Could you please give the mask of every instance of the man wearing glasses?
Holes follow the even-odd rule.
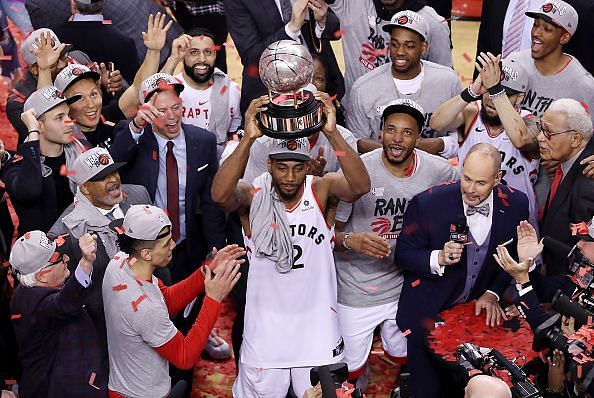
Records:
[[[64,252],[63,240],[50,241],[42,231],[30,231],[19,238],[11,250],[10,262],[13,270],[20,282],[14,293],[11,304],[11,317],[16,334],[23,371],[19,392],[22,397],[44,396],[49,397],[104,397],[107,386],[107,370],[102,359],[102,349],[96,328],[84,305],[90,292],[91,281],[97,248],[97,237],[85,233],[78,241],[82,256],[71,278],[67,265],[69,258]]]
[[[579,240],[572,233],[571,225],[591,220],[594,214],[594,181],[583,174],[580,162],[587,157],[594,154],[594,144],[591,139],[593,132],[593,126],[590,114],[581,103],[573,99],[563,98],[553,102],[537,124],[539,131],[538,141],[542,160],[553,160],[561,162],[552,181],[550,190],[545,203],[541,227],[541,235],[551,237],[568,245],[572,246]],[[551,276],[567,272],[567,260],[562,254],[553,252],[545,247],[542,258],[546,268],[546,275]]]

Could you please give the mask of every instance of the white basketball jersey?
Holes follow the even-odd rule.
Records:
[[[458,159],[461,166],[468,152],[473,145],[480,143],[487,143],[492,145],[499,150],[502,158],[502,162],[501,169],[503,173],[502,180],[509,186],[519,190],[527,195],[529,201],[530,223],[537,228],[537,214],[538,210],[534,188],[538,173],[539,167],[539,160],[529,158],[514,146],[506,132],[504,130],[496,131],[491,131],[489,127],[484,124],[478,112],[474,120],[465,132],[465,137],[464,141],[459,143]],[[530,112],[522,110],[520,114],[523,117],[530,115]]]
[[[314,366],[335,363],[341,360],[344,345],[339,328],[337,314],[337,283],[333,256],[334,228],[327,225],[322,209],[312,187],[314,177],[307,175],[301,201],[292,209],[286,209],[294,250],[294,268],[284,274],[277,271],[275,263],[265,257],[257,255],[252,242],[248,237],[244,237],[250,265],[248,277],[244,329],[240,357],[240,361],[248,366],[267,369]]]

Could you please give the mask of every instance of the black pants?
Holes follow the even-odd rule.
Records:
[[[226,52],[224,44],[228,36],[228,31],[225,16],[218,13],[207,14],[194,16],[188,10],[185,4],[180,1],[176,1],[174,14],[178,22],[186,32],[190,31],[193,28],[199,27],[207,29],[214,35],[215,39],[214,38],[215,45],[220,46],[220,50],[218,50],[215,65],[217,67],[226,73],[227,71],[226,56]]]

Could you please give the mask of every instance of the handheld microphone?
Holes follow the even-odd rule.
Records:
[[[456,223],[450,225],[450,240],[451,240],[457,243],[464,244],[468,242],[468,229],[466,217],[462,214],[463,215],[459,215]]]

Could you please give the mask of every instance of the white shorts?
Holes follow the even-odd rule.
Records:
[[[291,384],[297,397],[303,397],[306,390],[312,386],[310,380],[310,373],[311,367],[262,369],[252,367],[240,362],[238,375],[233,385],[232,392],[234,398],[285,398]]]
[[[345,344],[344,359],[351,373],[362,368],[367,361],[372,347],[374,330],[379,324],[383,348],[385,352],[394,357],[406,357],[407,349],[407,340],[398,327],[395,319],[399,303],[395,302],[377,306],[356,308],[338,304],[337,310],[339,323]]]

